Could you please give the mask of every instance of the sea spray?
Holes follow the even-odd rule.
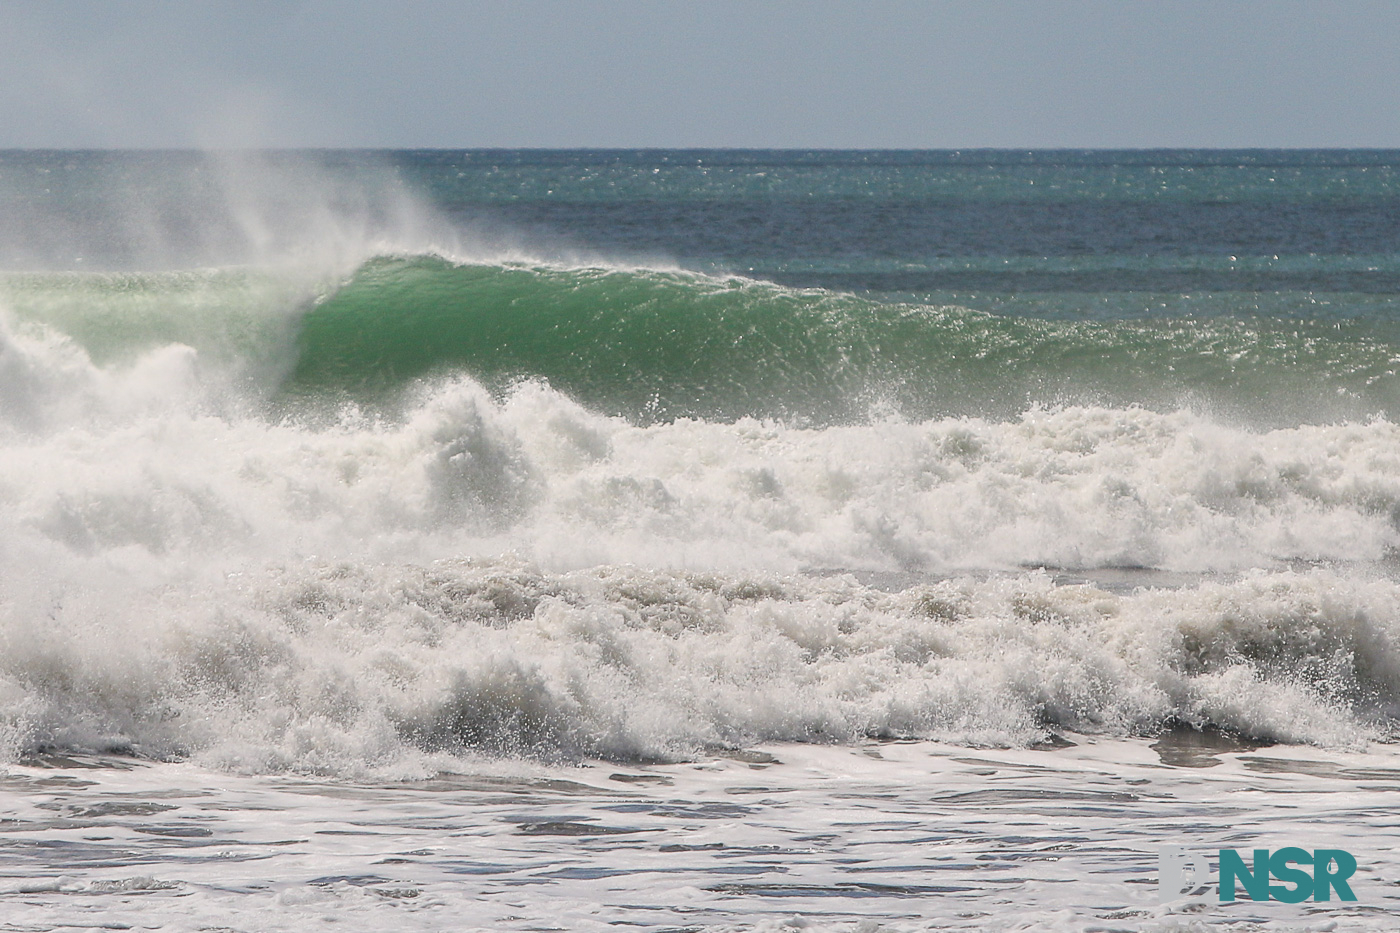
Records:
[[[462,237],[441,221],[437,212],[398,178],[391,165],[370,155],[347,162],[328,154],[246,151],[214,152],[0,153],[0,268],[18,271],[173,271],[215,266],[266,266],[345,272],[384,248],[449,248]]]

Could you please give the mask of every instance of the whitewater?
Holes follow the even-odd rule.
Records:
[[[93,926],[159,929],[890,929],[1393,929],[1400,682],[1400,344],[1393,166],[1383,153],[1151,154],[485,153],[0,153],[0,931]],[[1348,847],[1362,864],[1354,905],[1158,900],[1159,847],[1258,848]]]

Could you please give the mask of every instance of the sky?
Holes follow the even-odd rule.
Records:
[[[1195,0],[924,0],[684,0],[500,0],[0,0],[0,148],[335,147],[415,148],[540,147],[968,148],[977,147],[1400,147],[1400,1]]]

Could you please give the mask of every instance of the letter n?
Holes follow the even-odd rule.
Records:
[[[1218,897],[1220,903],[1234,902],[1236,880],[1242,882],[1250,899],[1254,901],[1267,901],[1269,897],[1269,850],[1254,849],[1253,854],[1253,871],[1247,870],[1242,859],[1236,850],[1219,850],[1219,874]]]

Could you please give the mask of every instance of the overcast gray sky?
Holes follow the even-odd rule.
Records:
[[[1041,2],[917,2],[545,0],[0,0],[0,147],[344,146],[359,147],[1253,147],[1400,147],[1400,2],[1049,0]]]

